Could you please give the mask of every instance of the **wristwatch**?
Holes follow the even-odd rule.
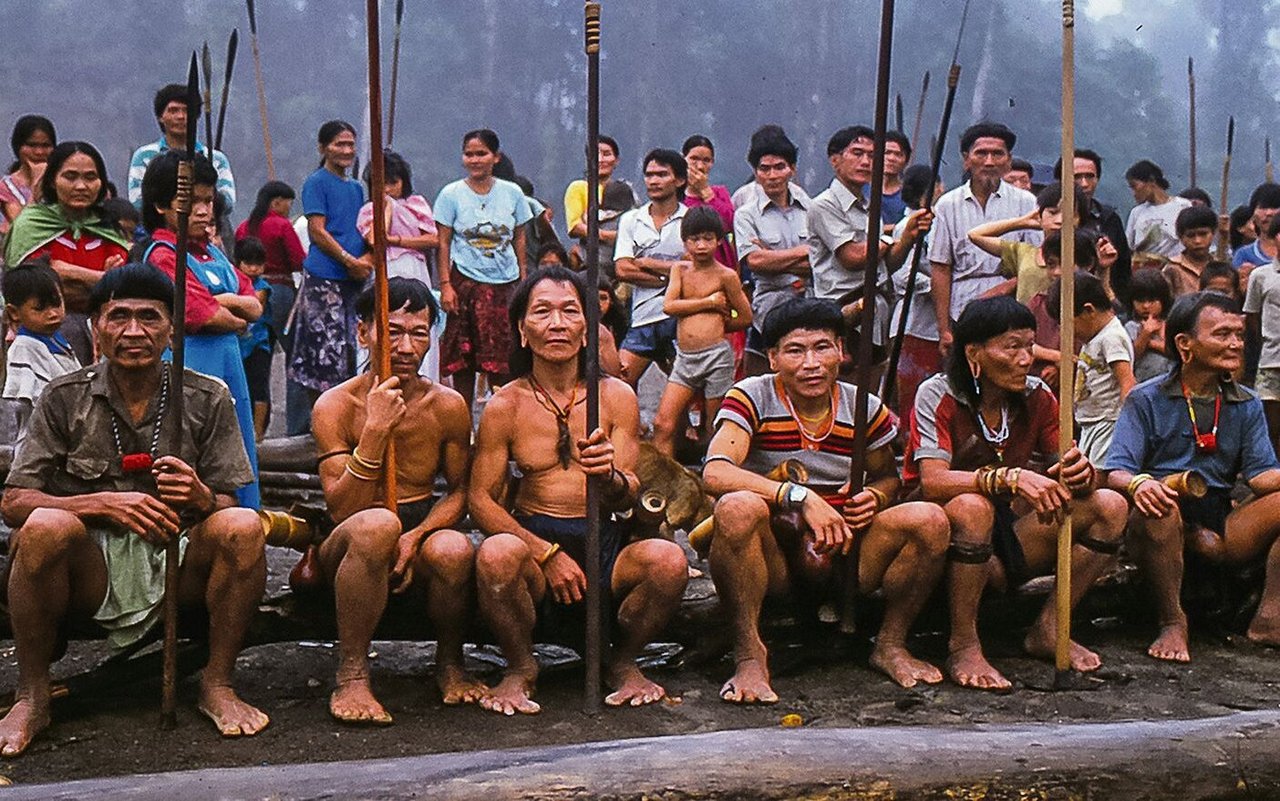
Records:
[[[784,503],[786,509],[791,510],[800,508],[808,495],[809,491],[805,486],[797,484],[792,484],[787,492]]]

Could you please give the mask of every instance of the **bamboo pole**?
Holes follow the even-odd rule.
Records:
[[[1058,451],[1065,455],[1073,446],[1075,364],[1074,324],[1075,232],[1075,193],[1069,188],[1074,186],[1074,0],[1062,0],[1062,172],[1061,177],[1063,226],[1061,231],[1062,265],[1060,322],[1060,387]],[[1055,667],[1058,682],[1070,672],[1069,648],[1071,625],[1071,587],[1072,517],[1069,511],[1063,515],[1057,538]]]
[[[1196,88],[1193,58],[1189,56],[1187,62],[1189,102],[1189,136],[1190,186],[1198,186],[1197,179],[1197,144],[1196,121]]]
[[[1265,162],[1264,173],[1266,183],[1274,183],[1274,175],[1271,154],[1271,145],[1269,135],[1264,140],[1264,158]],[[1221,211],[1228,212],[1225,208]]]
[[[255,78],[264,144],[264,149],[269,180],[276,180],[276,172],[273,158],[271,138],[268,121],[267,104],[259,48],[255,4],[254,0],[246,0],[250,24],[251,49],[255,68]]]
[[[388,112],[387,147],[391,146],[394,137],[395,121],[397,105],[397,93],[400,53],[402,22],[404,10],[404,0],[397,0],[395,11],[395,18],[390,96]]]
[[[1228,216],[1230,166],[1233,152],[1234,134],[1234,116],[1229,116],[1226,149],[1223,164],[1219,214]],[[1229,226],[1219,226],[1217,248],[1217,259],[1229,261],[1230,257],[1229,236]],[[1266,232],[1259,232],[1260,237]]]

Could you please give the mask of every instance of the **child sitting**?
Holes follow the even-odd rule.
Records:
[[[264,311],[254,322],[250,323],[240,338],[241,350],[253,413],[255,433],[258,441],[264,437],[270,418],[270,379],[273,341],[269,321],[273,318],[268,306],[272,287],[265,279],[266,253],[264,245],[257,237],[247,236],[238,241],[236,247],[237,269],[252,280],[254,291]]]
[[[1191,206],[1180,211],[1175,220],[1175,230],[1183,249],[1180,255],[1173,258],[1161,270],[1169,283],[1174,301],[1183,295],[1200,291],[1201,275],[1212,259],[1211,250],[1218,227],[1218,217],[1211,209],[1201,206]]]
[[[80,369],[81,365],[67,341],[58,331],[66,315],[60,281],[55,271],[45,263],[24,263],[5,272],[3,279],[3,291],[8,319],[17,325],[17,334],[7,352],[7,370],[2,396],[16,414],[19,432],[24,430],[34,405],[47,384],[56,378]]]
[[[707,402],[703,421],[713,421],[724,396],[733,384],[735,367],[732,346],[725,338],[726,332],[746,329],[752,322],[750,303],[734,270],[715,260],[716,251],[726,236],[719,213],[708,207],[691,208],[681,221],[681,236],[691,261],[680,261],[672,265],[664,301],[664,312],[677,320],[677,355],[655,417],[653,444],[662,453],[673,456],[676,434],[697,391],[702,391]]]
[[[1165,336],[1165,319],[1172,304],[1171,290],[1167,281],[1159,270],[1145,269],[1134,272],[1129,286],[1131,319],[1126,325],[1126,329],[1133,343],[1135,357],[1134,366],[1135,379],[1139,383],[1165,375],[1172,369],[1173,361],[1166,355],[1169,351]]]

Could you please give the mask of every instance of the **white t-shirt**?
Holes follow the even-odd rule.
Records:
[[[1112,370],[1112,365],[1119,362],[1134,362],[1134,350],[1129,335],[1118,318],[1114,317],[1084,347],[1078,357],[1076,373],[1076,420],[1082,424],[1117,420],[1121,409],[1120,386]]]
[[[1262,346],[1259,367],[1264,368],[1280,368],[1280,268],[1274,261],[1257,267],[1250,273],[1243,309],[1247,313],[1257,313],[1261,315]]]
[[[1126,233],[1130,247],[1135,252],[1153,253],[1168,258],[1176,257],[1182,253],[1183,247],[1176,233],[1175,221],[1182,210],[1191,206],[1191,200],[1172,195],[1166,203],[1158,205],[1145,202],[1136,206],[1131,210],[1126,227]]]

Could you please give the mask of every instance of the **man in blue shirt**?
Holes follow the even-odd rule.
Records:
[[[1184,544],[1211,562],[1242,564],[1264,559],[1268,567],[1263,599],[1246,634],[1252,641],[1280,647],[1280,465],[1269,442],[1262,405],[1256,394],[1235,384],[1229,377],[1244,364],[1244,320],[1234,300],[1208,291],[1180,297],[1166,322],[1166,341],[1173,343],[1179,357],[1171,374],[1141,384],[1129,394],[1118,421],[1106,463],[1109,487],[1129,494],[1137,511],[1131,547],[1155,591],[1161,631],[1147,652],[1156,659],[1189,662],[1187,618],[1180,601]],[[1203,476],[1210,489],[1200,500],[1177,492],[1160,479],[1191,469]],[[1255,498],[1235,509],[1229,493],[1239,477],[1248,484]]]

